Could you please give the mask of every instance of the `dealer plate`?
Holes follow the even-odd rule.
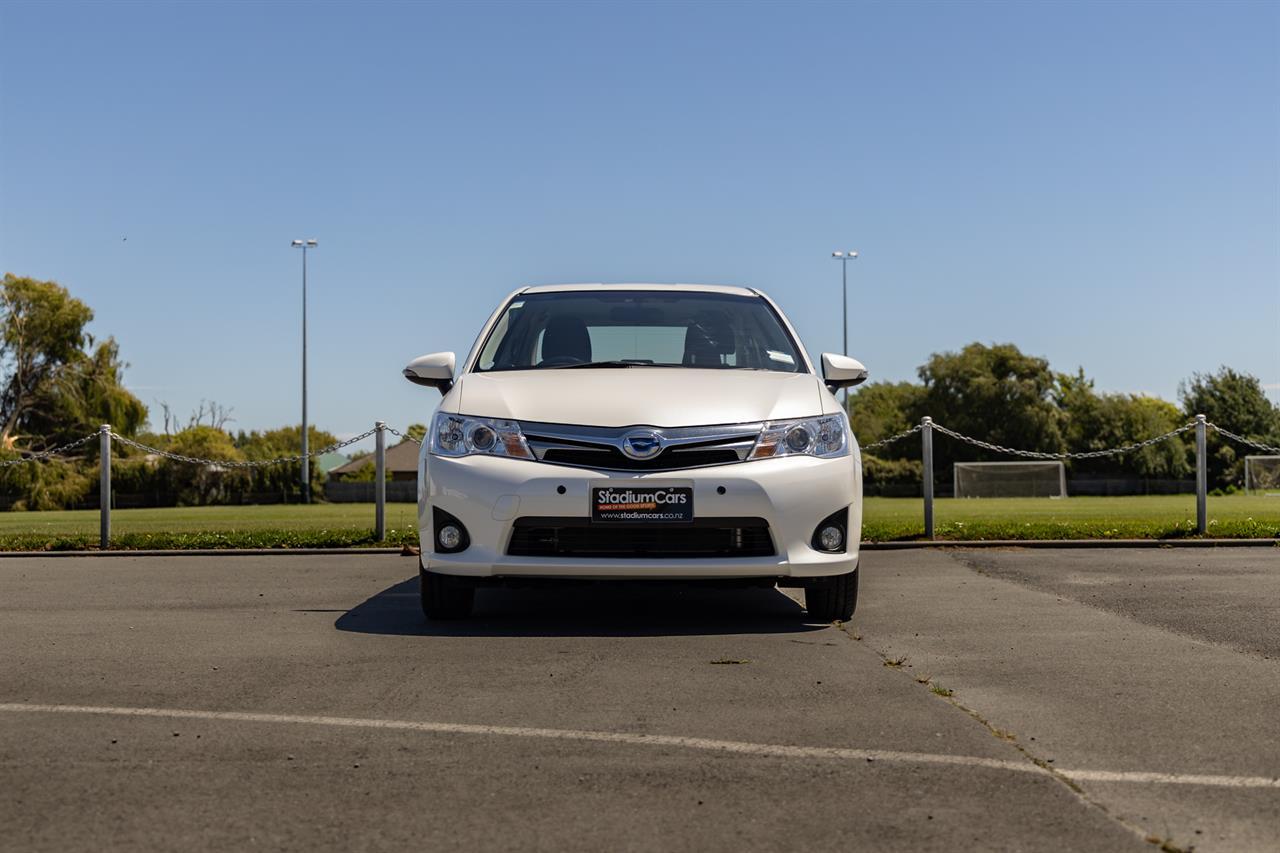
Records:
[[[592,487],[591,492],[591,518],[593,522],[624,523],[688,523],[694,521],[693,492],[692,487],[676,486],[650,486],[627,484],[614,486]]]

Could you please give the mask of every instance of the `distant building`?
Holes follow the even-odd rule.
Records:
[[[313,458],[313,467],[326,474],[337,468],[346,464],[349,460],[344,454],[337,452],[329,452]]]
[[[417,464],[420,447],[416,442],[404,441],[387,448],[385,454],[386,471],[390,473],[392,481],[415,482],[417,475]],[[357,473],[367,465],[371,466],[375,464],[375,457],[371,454],[350,461],[329,471],[329,479],[342,480]]]
[[[405,441],[387,448],[385,454],[385,466],[390,478],[386,491],[387,501],[412,502],[416,500],[417,464],[420,447],[416,442]],[[347,462],[329,471],[325,489],[325,499],[332,502],[369,502],[374,500],[374,484],[371,480],[357,481],[349,479],[363,470],[368,465],[371,470],[375,464],[375,457],[371,454]]]

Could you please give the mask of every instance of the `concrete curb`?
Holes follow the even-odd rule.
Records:
[[[1123,539],[1118,540],[937,540],[870,542],[861,544],[861,551],[944,549],[976,549],[999,548],[1049,549],[1164,548],[1272,547],[1280,548],[1280,539],[1179,539],[1169,540]],[[345,548],[202,549],[83,551],[0,551],[0,559],[59,557],[270,556],[365,555],[370,554],[416,556],[404,553],[402,548]]]

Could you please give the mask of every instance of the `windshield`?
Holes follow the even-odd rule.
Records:
[[[474,368],[478,372],[586,367],[675,367],[767,370],[793,373],[806,371],[795,344],[770,305],[763,298],[694,291],[570,291],[523,295],[515,297],[491,330]]]

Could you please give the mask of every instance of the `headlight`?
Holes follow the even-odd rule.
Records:
[[[766,423],[748,459],[758,459],[792,455],[809,455],[828,458],[846,455],[849,451],[848,430],[845,419],[841,414],[801,420],[779,421]]]
[[[475,454],[502,456],[527,459],[534,458],[517,423],[513,421],[471,417],[441,413],[436,416],[430,438],[430,451],[437,456],[458,457]]]

